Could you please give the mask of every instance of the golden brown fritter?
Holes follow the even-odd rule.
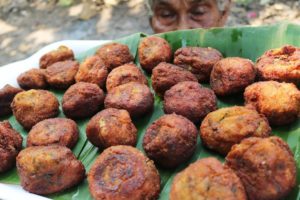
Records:
[[[246,106],[251,107],[255,109],[260,113],[266,116],[269,121],[271,125],[283,125],[291,123],[299,117],[300,113],[300,92],[294,84],[290,83],[281,83],[274,81],[267,81],[255,83],[249,86],[245,90],[244,97]]]
[[[51,119],[47,119],[40,122],[33,126],[29,133],[27,137],[27,147],[32,146],[39,146],[56,145],[60,145],[65,146],[69,148],[73,148],[76,144],[78,140],[79,134],[78,130],[77,125],[73,120],[64,118],[53,118]]]
[[[59,103],[55,95],[48,91],[44,90],[36,90],[32,89],[32,90],[22,92],[17,94],[13,100],[11,105],[13,113],[17,121],[27,130],[37,123],[45,119],[51,118],[57,116],[59,112]]]
[[[165,39],[155,36],[149,36],[143,39],[142,39],[139,45],[138,50],[138,54],[140,63],[143,69],[147,71],[149,73],[151,73],[153,68],[162,62],[171,62],[172,56],[172,50],[169,44]]]
[[[148,157],[153,160],[160,165],[167,168],[173,168],[186,161],[192,156],[196,148],[197,138],[197,129],[193,123],[184,117],[174,114],[166,115],[161,117],[149,126],[147,129],[143,139],[143,147]]]
[[[224,96],[233,94],[243,92],[246,87],[251,84],[255,81],[256,73],[256,69],[255,71],[254,65],[251,60],[246,59],[237,57],[232,57],[230,58],[226,58],[221,60],[215,64],[211,73],[210,85],[215,94],[220,96]]]
[[[213,67],[215,63],[216,63],[223,58],[222,54],[217,50],[213,48],[209,47],[205,48],[199,47],[184,47],[177,50],[174,55],[174,64],[184,68],[188,70],[194,74],[200,82],[208,82],[210,79],[210,75]]]
[[[162,62],[157,66],[153,69],[151,78],[152,80],[152,84],[153,88],[158,95],[163,96],[166,90],[167,91],[168,90],[173,86],[180,82],[187,81],[193,81],[197,82],[197,78],[190,72],[180,67],[168,63]]]
[[[45,72],[43,69],[32,69],[30,70],[25,72],[19,75],[17,79],[18,83],[20,86],[22,88],[26,90],[31,89],[45,89],[48,85],[46,81]]]
[[[39,62],[40,68],[45,69],[49,66],[57,62],[68,60],[74,60],[74,54],[72,50],[65,46],[60,46],[57,50],[53,50],[53,51],[47,53],[40,58],[40,64]]]
[[[107,148],[111,146],[120,145],[126,145],[135,146],[137,141],[137,130],[135,126],[132,122],[129,113],[125,110],[121,110],[113,108],[110,108],[103,110],[96,115],[91,119],[87,125],[86,131],[87,137],[92,144],[100,148]]]
[[[284,199],[296,184],[296,164],[288,144],[278,137],[263,138],[254,137],[243,140],[240,144],[234,145],[226,158],[226,165],[233,169],[240,178],[247,192],[248,198],[250,200],[275,200]]]
[[[103,60],[98,56],[90,56],[92,57],[88,57],[83,63],[82,62],[77,73],[75,77],[76,82],[87,82],[97,84],[100,88],[104,89],[106,79],[108,75],[108,70]]]
[[[11,104],[15,95],[23,91],[22,89],[17,88],[13,87],[10,85],[6,85],[1,89],[0,90],[0,117],[8,115],[12,113]]]
[[[187,82],[181,82],[175,85],[165,93],[164,98],[164,109],[165,113],[170,114],[175,113],[183,116],[196,123],[200,121],[209,113],[217,109],[217,100],[215,95],[212,90],[203,87],[197,82],[185,81]]]
[[[267,120],[262,114],[260,114],[255,110],[244,107],[238,106],[223,108],[216,111],[210,113],[206,116],[202,122],[200,130],[200,134],[202,143],[207,147],[221,154],[226,155],[230,150],[233,145],[240,143],[244,138],[253,137],[268,137],[271,133],[271,129]]]
[[[14,130],[8,121],[2,121],[4,122],[0,122],[0,161],[1,159],[0,166],[0,173],[4,172],[14,167],[15,166],[16,158],[19,152],[22,148],[22,140],[23,140],[21,136],[18,132]]]
[[[117,67],[134,61],[134,59],[127,45],[122,44],[118,43],[109,43],[99,48],[96,53],[105,63],[105,64],[109,71]]]
[[[101,88],[97,85],[92,83],[80,82],[73,85],[67,90],[63,96],[62,102],[62,106],[64,114],[68,117],[74,119],[83,118],[92,116],[96,113],[103,107],[105,95]]]
[[[273,80],[281,82],[291,82],[300,85],[300,48],[288,45],[277,49],[273,49],[266,52],[257,60],[256,67],[258,70],[258,75],[261,80]]]
[[[158,199],[160,188],[160,176],[153,162],[143,155],[138,149],[128,146],[124,146],[120,145],[111,147],[103,151],[103,153],[96,159],[89,172],[88,177],[89,189],[93,198],[97,200],[154,200]]]
[[[139,68],[134,64],[126,64],[112,70],[109,74],[106,81],[106,85],[107,91],[109,91],[113,88],[120,85],[131,82],[137,82],[146,85],[148,83],[146,78]]]
[[[130,114],[131,117],[139,117],[148,113],[153,110],[154,103],[154,99],[153,95],[150,90],[146,85],[134,82],[130,82],[116,87],[109,91],[105,99],[105,108],[114,108],[123,109],[127,110]]]
[[[17,157],[17,169],[21,182],[21,186],[26,190],[32,193],[39,194],[50,194],[54,193],[59,192],[72,187],[80,183],[85,177],[85,169],[81,161],[77,160],[75,156],[70,149],[63,146],[55,145],[49,146],[41,146],[29,147],[21,151]]]
[[[45,72],[46,79],[50,86],[59,89],[66,89],[70,86],[75,83],[75,76],[77,72],[79,67],[79,63],[76,61],[72,61],[68,60],[68,61],[57,62],[48,67],[47,68]]]
[[[203,199],[212,200],[247,200],[246,193],[241,181],[238,177],[229,167],[223,166],[221,162],[214,158],[210,157],[199,160],[189,166],[181,172],[176,175],[174,179],[171,187],[170,196],[170,200],[205,200]]]

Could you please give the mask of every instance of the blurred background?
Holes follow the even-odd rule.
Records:
[[[56,41],[69,39],[90,40],[102,40],[119,38],[134,33],[139,32],[152,33],[149,23],[149,16],[143,0],[0,0],[0,66],[6,64],[28,57],[42,47]],[[234,0],[227,26],[252,25],[263,25],[276,23],[282,21],[287,21],[300,24],[300,0]]]

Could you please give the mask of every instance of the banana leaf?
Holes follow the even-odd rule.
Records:
[[[179,47],[190,46],[212,47],[218,49],[226,57],[236,56],[248,58],[254,61],[268,49],[280,47],[286,44],[296,45],[300,47],[300,26],[292,24],[284,23],[276,25],[259,27],[216,28],[206,30],[202,29],[179,31],[161,34],[157,35],[168,40],[174,52]],[[297,185],[285,200],[291,200],[300,199],[300,193],[299,189],[300,181],[300,118],[297,121],[287,126],[276,127],[272,127],[273,134],[283,138],[289,145],[294,154],[297,165]],[[160,200],[165,200],[169,199],[169,193],[173,178],[177,173],[198,159],[213,156],[224,162],[224,158],[205,148],[202,145],[199,137],[196,151],[189,161],[172,170],[167,170],[158,168],[161,178],[161,191]],[[86,139],[85,130],[86,123],[89,119],[77,121],[80,131],[80,140],[73,150],[74,154],[82,161],[88,171],[96,158],[103,151],[95,147]],[[152,113],[140,119],[134,120],[135,125],[138,129],[138,139],[137,148],[143,151],[142,144],[143,136],[147,127],[155,120],[163,115],[163,110],[162,101],[159,96],[155,96],[155,107]],[[92,199],[89,192],[86,179],[84,182],[77,186],[57,194],[48,196],[49,198],[58,199]],[[128,45],[133,56],[135,56],[135,62],[139,67],[139,61],[137,55],[137,49],[140,39],[147,36],[144,34],[138,33],[115,41]],[[225,98],[218,98],[218,108],[236,105],[243,105],[243,96],[240,94]],[[5,183],[20,184],[16,169],[13,169],[8,172],[0,175],[0,182]],[[21,133],[24,139],[24,148],[26,139],[27,133],[18,123],[13,116],[0,119],[1,120],[8,119],[12,124],[15,129]],[[75,57],[80,61],[84,60],[86,57],[94,54],[97,48],[95,48]],[[52,90],[57,96],[61,100],[63,92],[61,91]],[[148,79],[150,88],[151,84],[150,75],[145,73]],[[60,117],[64,116],[61,111]],[[197,124],[198,129],[201,124]],[[203,86],[209,87],[208,84]]]

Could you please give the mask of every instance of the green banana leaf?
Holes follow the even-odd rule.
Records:
[[[258,27],[218,28],[205,30],[201,29],[171,32],[157,35],[166,39],[171,45],[173,51],[184,46],[191,46],[212,47],[218,49],[225,57],[236,56],[248,58],[254,61],[265,51],[272,48],[276,48],[286,44],[296,45],[300,47],[300,26],[292,24],[285,23],[277,25]],[[300,199],[300,193],[299,189],[300,183],[300,118],[295,122],[287,126],[277,127],[273,127],[273,134],[282,138],[287,142],[294,153],[294,157],[297,163],[297,185],[285,200],[291,200]],[[196,151],[191,159],[177,168],[172,170],[167,170],[158,168],[161,176],[161,191],[160,200],[165,200],[169,199],[169,193],[173,178],[177,173],[186,167],[195,160],[211,156],[215,157],[224,162],[224,158],[202,147],[199,136]],[[73,150],[74,154],[83,162],[88,172],[95,159],[102,151],[95,147],[86,139],[85,130],[86,124],[89,119],[77,121],[80,131],[80,140]],[[143,151],[142,144],[143,136],[147,127],[155,120],[163,114],[162,100],[157,96],[155,96],[155,107],[154,111],[141,119],[133,121],[138,129],[138,139],[137,148]],[[92,199],[89,192],[86,179],[84,182],[77,186],[57,194],[48,196],[49,198],[58,199]],[[147,35],[140,33],[139,33],[115,41],[128,45],[133,55],[135,55],[135,62],[139,65],[137,54],[137,49],[140,39]],[[218,98],[218,108],[236,105],[243,105],[243,96],[241,94],[225,98]],[[16,169],[13,169],[8,172],[0,175],[0,183],[20,184]],[[26,139],[27,133],[19,124],[12,115],[10,117],[0,119],[1,120],[8,119],[16,130],[20,132],[24,139],[24,148]],[[84,60],[88,56],[93,55],[97,48],[95,48],[75,57],[80,61]],[[64,92],[61,91],[52,90],[57,96],[60,101]],[[151,83],[150,75],[145,73],[148,78],[150,87]],[[61,111],[60,117],[64,116]],[[198,129],[201,125],[197,124]],[[203,86],[209,87],[207,84]]]

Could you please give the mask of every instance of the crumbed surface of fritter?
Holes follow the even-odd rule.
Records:
[[[72,50],[65,46],[60,46],[58,49],[54,50],[43,55],[40,59],[40,60],[39,64],[40,68],[45,69],[51,65],[57,62],[68,60],[74,60],[74,54]]]
[[[48,86],[45,75],[45,70],[41,69],[32,69],[23,73],[18,76],[17,81],[20,87],[26,90],[31,89],[44,89]]]
[[[8,115],[12,113],[11,104],[16,94],[17,94],[23,91],[22,89],[17,88],[13,87],[10,85],[6,85],[1,89],[0,90],[0,117]]]

